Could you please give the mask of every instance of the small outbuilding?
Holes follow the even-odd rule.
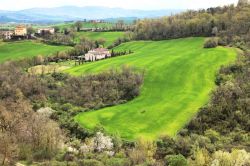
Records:
[[[55,33],[55,29],[53,28],[40,28],[39,30],[38,28],[38,32],[37,30],[38,34],[42,35],[49,34],[54,34]]]

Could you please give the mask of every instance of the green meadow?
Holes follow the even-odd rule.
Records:
[[[136,41],[123,44],[117,47],[116,50],[131,50],[135,53],[129,55],[103,60],[74,67],[65,71],[73,75],[78,75],[101,72],[113,68],[119,68],[124,65],[134,67],[141,70],[145,70],[144,83],[141,89],[141,94],[136,98],[128,103],[93,111],[78,114],[75,119],[81,126],[91,130],[98,125],[102,125],[107,132],[119,134],[122,138],[130,140],[136,139],[142,137],[151,140],[163,135],[175,136],[180,129],[189,122],[191,118],[195,115],[200,108],[209,102],[210,94],[215,87],[214,81],[216,73],[222,65],[226,65],[235,61],[236,57],[236,50],[232,48],[227,48],[219,47],[211,49],[203,49],[204,38],[187,38],[185,39],[180,39],[164,41]]]
[[[78,32],[77,35],[77,40],[78,40],[83,36],[90,39],[95,40],[97,40],[102,38],[106,40],[105,47],[108,47],[109,46],[120,37],[123,37],[124,36],[124,32]]]
[[[0,63],[9,60],[16,60],[24,58],[27,58],[39,55],[47,56],[47,55],[60,51],[66,50],[71,48],[72,47],[62,46],[54,46],[48,45],[41,43],[33,41],[19,41],[17,42],[0,42]]]

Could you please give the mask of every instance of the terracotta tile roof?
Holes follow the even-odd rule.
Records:
[[[26,27],[22,25],[18,25],[17,27],[16,25],[16,29],[22,28],[20,29],[26,28]]]

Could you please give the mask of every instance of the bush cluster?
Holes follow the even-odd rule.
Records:
[[[209,38],[211,39],[207,39],[204,44],[204,48],[214,48],[218,46],[218,40],[215,38]]]

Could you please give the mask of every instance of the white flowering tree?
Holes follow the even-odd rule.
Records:
[[[44,107],[46,108],[39,108],[41,109],[37,110],[37,113],[47,118],[48,118],[56,111],[54,110],[53,109],[49,107]]]
[[[113,143],[111,138],[107,136],[104,136],[104,134],[100,132],[97,132],[96,135],[93,140],[94,140],[94,150],[98,152],[109,151],[113,149]]]
[[[95,137],[91,138],[93,139],[86,140],[85,144],[79,148],[81,153],[86,153],[95,151],[100,153],[103,152],[104,152],[111,156],[114,155],[113,149],[114,147],[114,145],[111,138],[109,136],[105,136],[103,133],[99,132],[97,132]]]

